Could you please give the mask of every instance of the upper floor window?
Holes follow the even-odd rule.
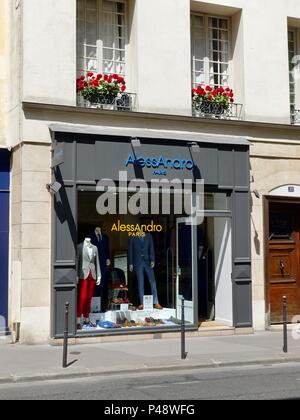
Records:
[[[192,14],[191,19],[192,62],[192,77],[193,87],[200,85],[208,85],[216,87],[224,87],[228,86],[230,82],[229,77],[230,32],[230,20],[227,18],[210,16],[202,14]]]
[[[296,109],[296,87],[294,71],[295,65],[295,57],[297,53],[297,30],[295,29],[289,29],[288,34],[288,42],[289,64],[289,73],[290,95],[290,104],[292,116],[295,111]]]
[[[127,32],[126,5],[125,0],[77,0],[77,75],[89,72],[125,75],[126,69],[125,51]]]

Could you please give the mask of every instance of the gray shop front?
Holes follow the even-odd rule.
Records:
[[[52,325],[52,337],[59,338],[63,337],[65,306],[66,301],[70,303],[70,334],[79,337],[83,336],[175,331],[180,328],[181,302],[185,298],[187,329],[197,330],[203,321],[213,321],[238,328],[252,326],[252,303],[250,227],[249,145],[245,139],[205,136],[190,139],[177,137],[165,139],[157,137],[111,135],[94,132],[87,134],[71,127],[53,126],[53,181],[60,183],[62,187],[53,198]],[[125,214],[119,207],[121,194],[127,193],[128,201],[132,200],[132,189],[126,187],[132,179],[141,180],[150,188],[152,179],[190,181],[193,187],[192,198],[195,194],[196,180],[203,179],[205,184],[204,199],[204,219],[200,226],[191,226],[188,214],[183,210],[181,214],[175,211],[173,205],[177,197],[173,189],[167,199],[171,209],[169,215],[162,211],[154,214],[150,199],[147,215]],[[78,258],[78,245],[93,234],[99,226],[101,230],[101,240],[106,244],[99,248],[99,258],[103,276],[100,288],[95,288],[90,309],[89,321],[78,327],[78,280],[77,270]],[[137,271],[130,266],[131,241],[138,241],[130,231],[133,226],[146,226],[153,245],[155,262],[153,271],[160,309],[153,309],[153,290],[147,271],[143,272],[144,280],[144,299],[141,303],[140,282]],[[99,214],[99,200],[105,192],[97,190],[97,184],[105,179],[116,184],[110,198],[116,205],[113,214]],[[128,183],[124,186],[120,181],[120,172],[126,172]],[[156,193],[163,201],[164,193],[160,190]]]

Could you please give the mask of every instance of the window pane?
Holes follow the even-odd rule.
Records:
[[[96,60],[97,56],[97,51],[96,47],[87,47],[86,50],[86,57],[89,58],[95,58]]]
[[[228,41],[229,37],[229,35],[227,31],[219,31],[220,35],[220,39],[224,41]]]
[[[296,42],[296,34],[295,30],[289,30],[288,33],[288,38],[289,40],[288,45],[289,67],[290,75],[289,73],[290,85],[290,103],[292,111],[295,107],[296,99],[295,90],[296,92],[295,86],[295,82],[294,71],[295,65],[293,61],[296,54],[297,49]]]
[[[113,1],[109,1],[103,0],[103,10],[105,11],[114,12],[114,9],[115,5]]]
[[[97,15],[94,10],[87,10],[86,13],[86,22],[87,28],[88,28],[92,27],[94,30],[97,29]]]
[[[98,68],[98,65],[97,60],[88,59],[87,62],[87,70],[89,71],[96,72]]]
[[[229,82],[229,76],[227,75],[223,75],[221,76],[220,85],[223,86],[228,86]]]
[[[115,72],[122,75],[125,74],[125,67],[124,63],[116,63],[115,68]]]
[[[115,69],[114,63],[115,62],[111,61],[104,60],[103,65],[104,63],[104,72],[107,73],[114,73],[114,67]]]
[[[83,68],[87,70],[111,73],[116,66],[115,61],[121,62],[125,61],[125,40],[126,28],[125,3],[113,0],[77,0],[77,68]],[[103,47],[103,51],[99,50]],[[102,63],[99,59],[102,58]],[[124,71],[124,64],[122,68]]]
[[[196,72],[194,75],[195,84],[198,85],[206,84],[205,83],[205,76],[204,71],[199,72],[201,73]]]
[[[220,19],[219,22],[219,28],[228,30],[228,20],[224,19]]]
[[[204,27],[204,17],[202,16],[196,15],[192,15],[192,23],[196,29],[196,27],[198,27],[200,27],[198,28]]]
[[[204,59],[205,55],[205,44],[204,39],[196,39],[194,42],[194,58],[200,60]]]
[[[104,60],[108,60],[112,61],[114,58],[114,53],[113,49],[103,49],[103,58]]]
[[[92,9],[96,10],[97,8],[97,0],[86,0],[86,5],[88,9]]]
[[[98,38],[97,36],[97,32],[96,28],[89,28],[86,34],[86,36],[85,40],[87,45],[91,45],[96,46]]]
[[[116,50],[115,53],[115,60],[120,62],[124,62],[125,60],[125,52],[122,50]]]

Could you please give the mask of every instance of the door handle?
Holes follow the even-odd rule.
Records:
[[[283,260],[281,260],[280,263],[280,270],[283,272],[285,268],[285,265]]]

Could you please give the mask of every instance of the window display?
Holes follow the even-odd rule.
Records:
[[[85,332],[104,332],[108,330],[179,327],[181,320],[181,303],[185,299],[185,317],[187,325],[195,326],[205,320],[216,320],[230,324],[232,319],[230,302],[232,293],[231,276],[231,228],[229,219],[218,217],[206,217],[200,226],[192,226],[188,217],[184,214],[156,215],[99,215],[96,209],[96,203],[99,193],[80,190],[78,194],[78,242],[82,244],[78,248],[78,305],[77,309],[78,323],[78,330]],[[207,205],[212,208],[218,205],[222,209],[227,208],[226,195],[207,195]]]
[[[96,260],[96,249],[102,281],[98,281],[97,261],[90,262],[97,268],[90,274],[85,272],[85,289],[79,282],[78,289],[78,330],[90,332],[126,328],[168,327],[179,325],[181,316],[181,297],[180,274],[176,267],[176,237],[179,233],[178,217],[174,214],[168,215],[139,216],[127,215],[108,215],[102,216],[97,213],[96,207],[97,193],[80,191],[78,197],[78,243],[90,237],[90,245]],[[193,274],[185,279],[188,297],[192,311],[187,317],[187,323],[193,326],[195,319],[193,309]],[[81,261],[90,258],[82,244],[78,251],[79,267]],[[186,265],[192,268],[192,251]],[[191,237],[192,231],[190,226],[186,235]],[[181,220],[187,220],[181,215]],[[80,257],[83,252],[84,258]]]

